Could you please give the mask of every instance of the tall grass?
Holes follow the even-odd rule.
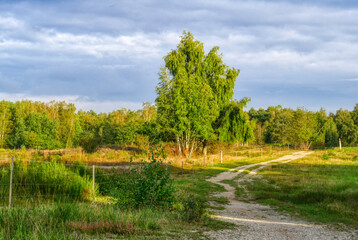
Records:
[[[64,198],[80,200],[85,200],[89,199],[92,193],[92,182],[89,175],[85,175],[81,176],[77,173],[71,170],[62,164],[47,162],[36,162],[14,161],[13,180],[13,197],[15,200],[28,199],[59,199]],[[10,165],[6,165],[0,169],[0,197],[2,201],[7,201],[9,193],[10,171]]]

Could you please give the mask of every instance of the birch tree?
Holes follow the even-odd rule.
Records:
[[[203,43],[194,39],[194,36],[189,32],[184,32],[180,42],[175,50],[173,50],[164,57],[164,64],[159,74],[159,83],[156,89],[157,93],[157,97],[156,102],[158,114],[158,121],[164,129],[176,136],[179,152],[183,153],[187,158],[190,158],[194,149],[200,140],[205,145],[207,140],[216,138],[213,124],[226,104],[232,100],[234,84],[239,73],[235,68],[230,68],[223,63],[222,59],[222,55],[218,53],[219,48],[215,47],[205,55]]]

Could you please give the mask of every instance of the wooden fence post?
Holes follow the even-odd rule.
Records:
[[[92,187],[93,195],[92,193],[93,197],[93,203],[95,203],[95,165],[93,165],[93,170],[92,183]]]
[[[220,154],[220,162],[222,165],[223,161],[223,151],[221,149]]]
[[[193,172],[193,178],[195,174],[194,165],[195,161],[193,159],[193,164],[192,168]]]
[[[10,180],[9,193],[9,208],[11,208],[12,200],[12,192],[13,180],[13,176],[14,162],[14,158],[12,155],[11,160]]]

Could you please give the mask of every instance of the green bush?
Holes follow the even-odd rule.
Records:
[[[104,192],[116,198],[116,204],[124,208],[138,208],[148,206],[155,208],[160,207],[171,207],[174,200],[174,189],[169,171],[167,171],[167,167],[162,164],[162,160],[155,157],[152,157],[149,162],[142,162],[138,167],[115,172],[115,174],[110,177],[110,182],[105,189],[100,189]]]
[[[184,197],[174,204],[174,208],[179,214],[182,219],[189,222],[200,221],[206,212],[205,209],[204,202],[198,199],[191,195]]]

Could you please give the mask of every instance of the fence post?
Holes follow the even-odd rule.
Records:
[[[193,164],[192,168],[193,172],[193,178],[195,174],[194,165],[195,161],[193,159]]]
[[[12,200],[12,193],[13,177],[14,162],[14,158],[12,155],[11,160],[10,180],[9,197],[9,208],[11,208]]]
[[[263,149],[261,147],[261,159],[263,156]]]
[[[222,165],[223,161],[223,151],[221,149],[220,154],[220,162]]]
[[[93,203],[95,203],[95,165],[93,165],[93,171],[92,180],[92,184],[93,198]]]

